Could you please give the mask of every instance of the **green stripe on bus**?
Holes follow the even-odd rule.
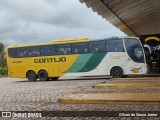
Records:
[[[100,63],[104,57],[105,57],[106,53],[94,53],[84,67],[80,70],[77,72],[87,72],[92,70],[96,68]]]
[[[86,64],[90,59],[91,58],[93,54],[81,54],[81,56],[80,54],[74,63],[66,72],[77,72],[81,70]]]

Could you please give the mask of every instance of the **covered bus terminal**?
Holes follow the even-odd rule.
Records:
[[[156,0],[126,0],[128,1],[122,0],[93,0],[95,1],[89,0],[80,0],[81,3],[85,3],[88,8],[90,8],[99,15],[111,23],[116,27],[127,35],[130,36],[134,36],[139,37],[141,41],[145,48],[147,62],[151,73],[160,72],[160,24],[159,19],[160,21],[160,16],[159,11],[160,13],[159,5],[160,7],[160,1]],[[149,46],[150,52],[149,54],[146,49],[145,44]]]
[[[88,8],[93,10],[93,12],[97,12],[100,16],[109,21],[116,27],[125,33],[126,35],[139,37],[146,51],[147,63],[149,67],[149,74],[128,76],[126,78],[96,77],[91,78],[79,77],[78,79],[70,78],[61,78],[56,81],[47,81],[29,82],[25,79],[1,78],[0,79],[1,82],[0,87],[1,94],[0,99],[0,108],[2,112],[4,110],[10,113],[10,111],[27,111],[38,112],[42,113],[42,117],[46,117],[44,119],[72,119],[79,120],[77,119],[91,120],[89,119],[97,120],[131,120],[129,119],[137,120],[159,120],[160,116],[160,47],[160,0],[78,0],[83,4],[87,6]],[[18,118],[15,113],[15,118],[20,119],[23,117]],[[39,115],[37,119],[43,119]],[[31,117],[28,119],[36,119]],[[7,116],[4,117],[8,118]]]
[[[127,105],[147,105],[160,106],[160,21],[160,0],[80,0],[80,2],[85,4],[89,8],[90,8],[99,15],[111,23],[116,27],[125,33],[126,35],[139,37],[144,47],[147,62],[149,71],[147,75],[141,76],[132,76],[127,78],[115,79],[110,79],[110,82],[106,82],[99,84],[93,85],[92,88],[97,89],[102,89],[98,92],[92,92],[92,94],[88,93],[88,94],[82,92],[81,94],[73,94],[65,95],[58,100],[62,103],[83,104],[111,104],[122,105],[120,104]],[[110,90],[116,89],[116,91],[112,93],[104,92],[105,89]],[[157,112],[160,112],[160,110],[158,107]],[[119,92],[123,90],[126,92]]]

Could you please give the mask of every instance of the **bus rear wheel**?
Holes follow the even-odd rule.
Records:
[[[36,81],[37,79],[36,73],[34,71],[30,71],[27,73],[27,77],[29,81]]]
[[[115,68],[112,68],[111,72],[111,76],[114,78],[122,78],[124,75],[122,68],[118,67],[113,67]]]
[[[45,70],[41,70],[40,72],[39,70],[38,77],[41,81],[47,81],[48,79],[48,74]]]

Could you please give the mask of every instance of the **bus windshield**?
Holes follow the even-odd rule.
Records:
[[[144,56],[141,44],[137,39],[131,38],[125,38],[124,42],[125,40],[125,44],[126,50],[129,56],[134,62],[143,63],[144,63]]]

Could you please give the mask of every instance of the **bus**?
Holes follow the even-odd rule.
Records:
[[[110,37],[112,38],[97,39],[91,40],[88,38],[77,38],[69,39],[55,40],[49,43],[41,44],[19,45],[12,45],[7,48],[7,58],[8,72],[8,76],[12,78],[28,78],[29,81],[35,81],[38,79],[45,81],[50,79],[55,80],[62,76],[94,76],[105,76],[110,75],[115,78],[120,78],[132,74],[145,74],[147,71],[146,62],[143,48],[141,43],[138,38],[130,37]]]

